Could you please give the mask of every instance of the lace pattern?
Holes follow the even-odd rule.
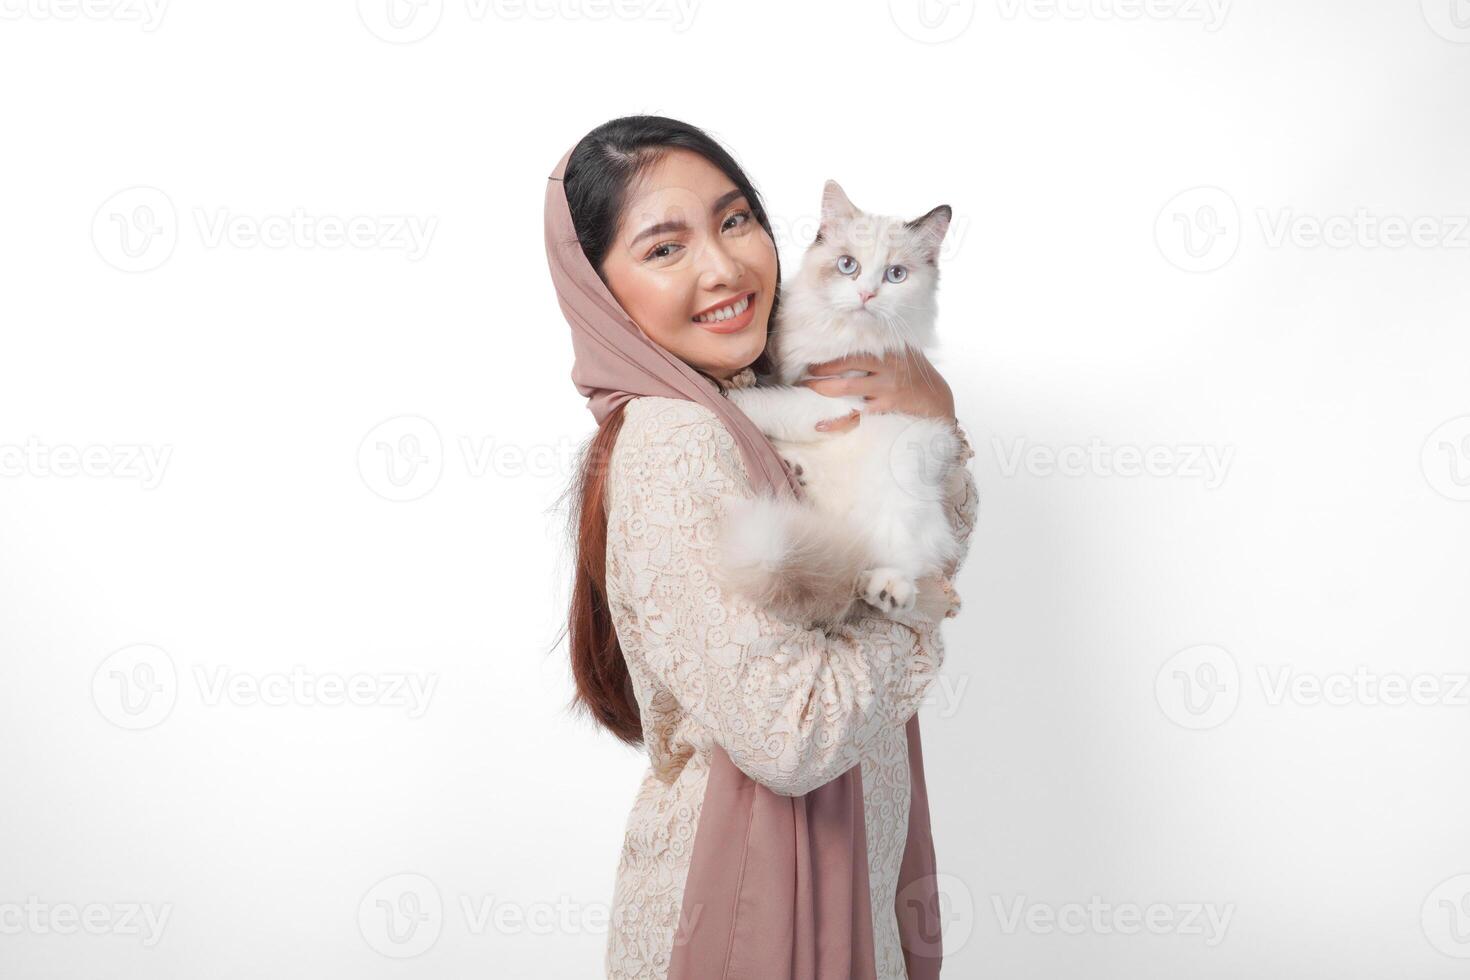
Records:
[[[618,980],[662,980],[666,978],[713,745],[719,744],[741,770],[779,794],[802,795],[861,762],[879,980],[901,980],[906,977],[894,911],[898,870],[906,837],[909,801],[906,723],[918,708],[943,661],[938,625],[870,616],[826,633],[774,618],[737,596],[723,594],[713,578],[718,530],[728,496],[753,494],[735,442],[711,410],[690,401],[643,396],[630,402],[609,466],[607,584],[610,607],[637,699],[650,763],[628,820],[615,888],[606,956],[607,975]],[[952,520],[966,538],[975,521],[977,498],[968,466],[960,466],[947,493]]]

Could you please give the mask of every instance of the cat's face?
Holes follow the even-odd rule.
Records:
[[[951,208],[943,205],[912,221],[865,213],[856,208],[835,181],[827,181],[822,200],[822,218],[817,237],[805,255],[798,277],[800,289],[830,310],[861,320],[867,319],[911,340],[932,327],[938,273],[936,257],[951,218]]]

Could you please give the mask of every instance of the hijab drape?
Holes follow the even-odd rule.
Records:
[[[715,747],[684,890],[681,922],[691,925],[675,935],[668,980],[875,980],[874,949],[860,768],[856,767],[802,797],[782,796],[755,782]],[[572,330],[574,360],[571,377],[599,425],[617,407],[635,396],[657,396],[695,401],[713,411],[734,438],[755,492],[801,494],[800,488],[769,441],[739,409],[694,369],[647,338],[608,290],[578,243],[563,184],[571,150],[567,151],[548,180],[545,207],[545,238],[549,265],[559,304]],[[941,960],[940,911],[917,714],[907,724],[911,785],[909,824],[895,907],[910,980],[938,980]]]

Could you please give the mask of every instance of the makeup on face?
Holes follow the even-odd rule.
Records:
[[[717,377],[727,377],[755,361],[764,351],[777,282],[776,246],[755,217],[747,197],[714,164],[686,150],[672,150],[644,175],[624,213],[622,247],[610,253],[602,266],[607,283],[623,307],[653,341],[691,365]]]
[[[728,334],[735,333],[746,328],[753,322],[758,308],[755,301],[758,295],[758,291],[747,291],[729,300],[713,304],[698,313],[691,319],[703,329],[719,334]]]

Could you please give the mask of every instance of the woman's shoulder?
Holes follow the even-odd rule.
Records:
[[[633,399],[627,404],[618,444],[643,445],[679,444],[704,446],[714,450],[734,448],[735,442],[719,416],[707,406],[691,400],[656,396],[641,396]]]
[[[657,476],[667,479],[676,476],[747,479],[735,441],[721,419],[712,409],[692,400],[654,396],[641,396],[631,400],[624,409],[624,419],[613,453],[614,477],[624,479]]]
[[[717,414],[701,403],[687,399],[656,396],[641,396],[630,399],[625,409],[625,428],[629,421],[636,419],[642,423],[655,422],[664,428],[703,422],[719,422]]]

